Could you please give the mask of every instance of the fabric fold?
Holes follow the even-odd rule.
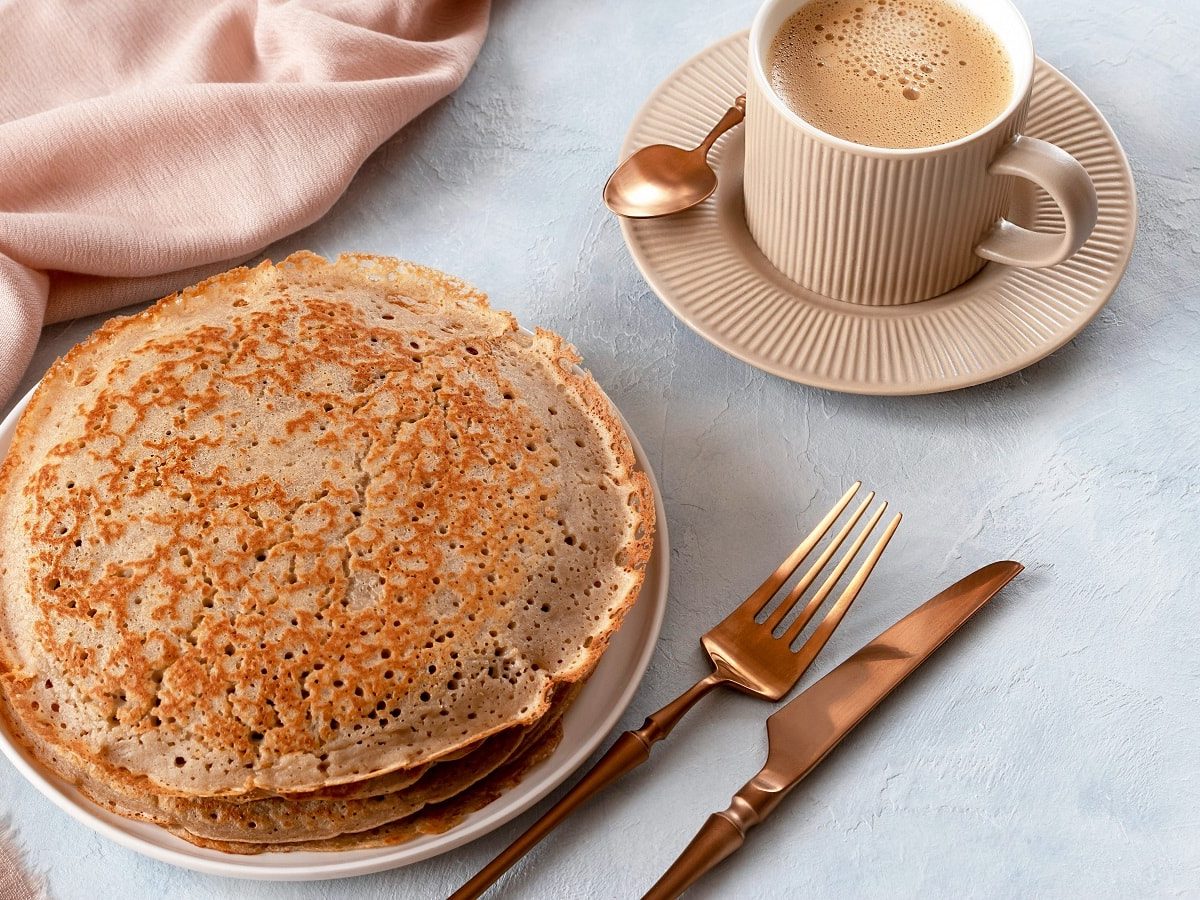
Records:
[[[41,325],[157,297],[247,258],[272,242],[317,220],[332,206],[368,155],[397,130],[460,84],[477,54],[487,28],[488,0],[358,0],[295,0],[291,2],[182,0],[150,5],[104,0],[81,5],[65,0],[0,5],[0,33],[6,34],[6,51],[0,62],[0,399],[8,399],[33,354]]]

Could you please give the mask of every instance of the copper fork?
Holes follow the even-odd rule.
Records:
[[[888,523],[863,562],[813,633],[796,651],[793,645],[839,582],[884,516],[888,503],[880,505],[797,617],[780,632],[781,627],[854,529],[876,497],[870,491],[803,576],[764,620],[758,620],[773,598],[830,531],[861,488],[857,481],[781,564],[736,610],[700,639],[715,670],[647,719],[641,728],[623,733],[600,761],[577,784],[522,835],[451,896],[451,900],[477,898],[564,819],[598,791],[646,761],[653,745],[667,736],[690,709],[716,686],[729,686],[770,702],[780,699],[799,681],[835,630],[867,580],[902,519],[898,513]]]

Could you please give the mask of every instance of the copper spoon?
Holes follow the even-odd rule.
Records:
[[[622,216],[634,218],[653,218],[683,211],[706,200],[717,187],[717,176],[707,161],[707,154],[720,136],[744,119],[746,96],[741,95],[699,145],[690,151],[664,144],[651,145],[638,150],[618,166],[607,181],[603,192],[604,200],[609,209]]]

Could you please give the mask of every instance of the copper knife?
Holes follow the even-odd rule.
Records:
[[[985,566],[938,594],[884,632],[767,719],[768,757],[762,769],[735,794],[727,810],[711,815],[691,843],[645,896],[645,900],[666,900],[677,897],[704,874],[741,847],[748,831],[769,816],[787,795],[872,710],[981,607],[1024,568],[1019,562],[1003,561]]]

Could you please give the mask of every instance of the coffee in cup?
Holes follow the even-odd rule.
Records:
[[[1022,133],[1032,94],[1036,59],[1029,30],[1011,0],[766,0],[750,29],[743,192],[747,228],[767,261],[795,284],[832,300],[871,306],[896,306],[944,295],[976,274],[988,262],[1020,267],[1051,267],[1073,255],[1091,234],[1097,215],[1096,191],[1086,170],[1060,148]],[[1016,179],[1025,179],[1043,188],[1061,209],[1063,228],[1028,228],[1006,218]]]
[[[768,54],[768,73],[775,92],[797,115],[830,134],[863,145],[892,148],[925,147],[948,143],[977,131],[1001,114],[1010,100],[1013,88],[1012,65],[998,36],[968,11],[945,0],[814,0],[789,17],[776,32]]]

